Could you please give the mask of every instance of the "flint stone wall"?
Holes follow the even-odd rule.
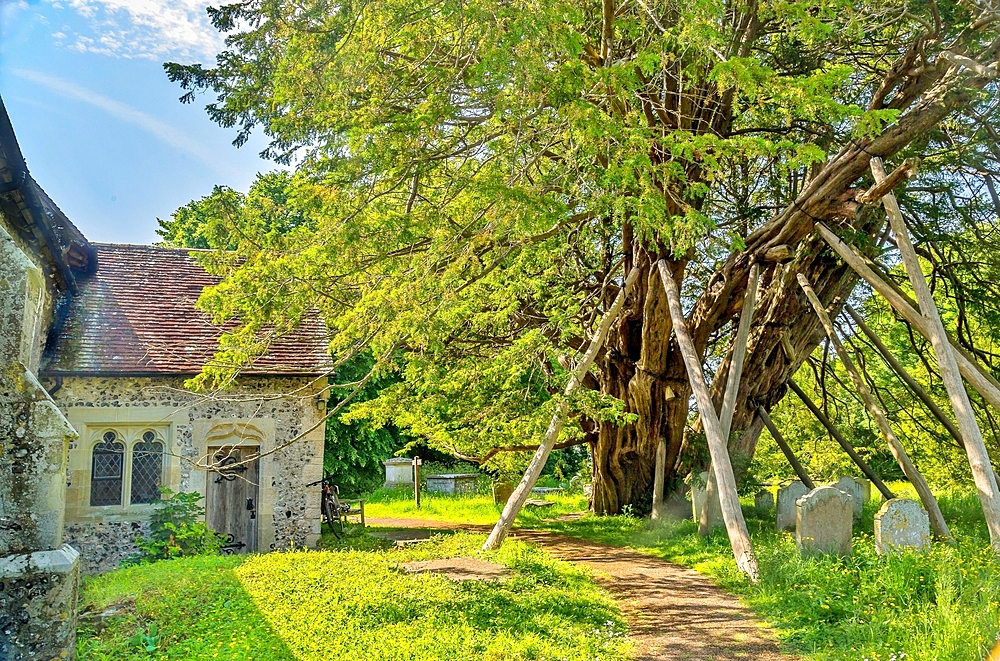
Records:
[[[218,399],[205,398],[183,390],[184,377],[66,377],[55,395],[56,403],[81,432],[81,440],[70,445],[70,469],[67,475],[66,541],[82,550],[84,573],[109,571],[134,552],[135,522],[144,533],[153,507],[149,505],[90,507],[89,488],[92,448],[107,427],[148,425],[163,430],[166,442],[164,485],[175,491],[206,493],[206,472],[191,465],[205,456],[207,446],[225,445],[228,441],[220,435],[230,428],[244,429],[248,425],[259,431],[261,450],[284,444],[314,425],[322,413],[315,408],[316,394],[326,383],[311,384],[312,379],[264,377],[242,379],[239,386]],[[320,486],[304,486],[322,477],[323,425],[305,437],[261,459],[257,510],[259,551],[296,547],[316,547],[320,532]],[[296,392],[294,396],[263,398],[267,395]]]
[[[782,487],[778,490],[776,509],[776,526],[778,531],[795,529],[797,512],[796,507],[797,500],[809,492],[808,488],[799,480],[795,480],[789,484]]]
[[[920,503],[909,499],[896,498],[885,502],[874,518],[875,544],[877,553],[883,555],[897,550],[910,549],[921,551],[929,548],[931,542],[929,516]]]
[[[853,511],[850,496],[839,490],[828,486],[820,486],[796,501],[796,541],[801,554],[805,556],[827,553],[845,556],[850,555],[852,548]]]

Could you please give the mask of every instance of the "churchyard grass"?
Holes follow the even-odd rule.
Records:
[[[988,533],[975,495],[943,494],[938,500],[956,539],[956,546],[936,542],[927,553],[905,552],[878,557],[874,549],[873,518],[879,504],[869,503],[854,534],[853,554],[848,558],[826,557],[801,558],[792,533],[776,533],[772,511],[762,516],[745,502],[744,509],[762,574],[759,585],[752,584],[738,571],[724,530],[717,529],[708,539],[698,539],[696,523],[688,519],[654,526],[637,518],[589,516],[573,521],[543,523],[539,527],[615,545],[625,545],[693,568],[712,577],[722,587],[734,593],[777,630],[788,648],[808,659],[890,661],[911,660],[966,661],[983,659],[1000,633],[1000,560],[990,551]]]
[[[99,625],[83,624],[78,641],[78,658],[84,661],[176,660],[295,661],[335,659],[406,659],[421,661],[476,658],[490,660],[548,659],[625,661],[630,656],[624,621],[616,605],[583,571],[516,540],[494,553],[478,554],[485,536],[460,533],[401,549],[379,550],[298,551],[248,556],[203,556],[130,567],[84,581],[80,605],[87,611],[100,612],[117,603],[120,613]],[[475,555],[511,568],[513,574],[504,582],[454,582],[435,574],[409,575],[398,568],[402,561]]]
[[[490,493],[480,493],[465,495],[447,495],[424,490],[421,494],[421,508],[415,508],[412,486],[392,489],[381,489],[372,494],[366,502],[365,511],[367,518],[400,518],[434,520],[479,525],[494,525],[504,507],[495,503]],[[587,510],[587,498],[581,493],[548,493],[543,498],[556,504],[544,508],[524,507],[515,524],[528,527],[563,514]]]

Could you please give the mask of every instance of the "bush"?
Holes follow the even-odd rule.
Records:
[[[222,540],[202,519],[206,510],[198,503],[203,498],[200,494],[183,492],[175,493],[164,487],[161,491],[161,498],[154,502],[155,510],[151,517],[150,534],[148,538],[139,537],[135,539],[141,553],[137,560],[149,562],[187,556],[217,554],[222,546]]]

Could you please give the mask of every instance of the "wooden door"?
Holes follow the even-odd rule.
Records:
[[[259,447],[237,446],[210,448],[216,465],[221,467],[220,472],[209,473],[206,503],[206,516],[208,525],[226,539],[223,553],[230,554],[251,553],[257,551],[257,517],[259,470],[259,461],[243,464],[246,459],[259,454]]]

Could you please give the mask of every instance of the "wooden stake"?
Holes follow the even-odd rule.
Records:
[[[994,549],[1000,553],[1000,496],[984,441],[967,393],[937,307],[926,281],[894,195],[890,192],[882,200],[901,256],[919,305],[920,310],[927,323],[931,343],[937,358],[942,379],[948,392],[970,463]],[[887,177],[880,158],[873,158],[869,164],[877,183]]]
[[[810,490],[816,488],[814,483],[794,454],[781,433],[774,424],[768,413],[762,406],[758,406],[757,413],[765,425],[790,464],[801,482]]]
[[[856,451],[853,446],[813,401],[793,380],[789,380],[787,384],[803,403],[823,425],[854,462],[879,491],[887,501],[896,497],[893,493]]]
[[[885,281],[866,264],[864,259],[856,253],[827,227],[821,223],[816,223],[817,231],[827,243],[845,262],[880,294],[919,332],[926,338],[930,340],[930,323],[913,305],[890,284]],[[951,338],[948,338],[954,358],[962,375],[996,410],[1000,411],[1000,391],[983,372],[980,367],[967,357]]]
[[[657,445],[655,466],[651,520],[658,520],[662,514],[665,464],[666,460],[666,439],[661,437]]]
[[[925,405],[964,450],[964,441],[959,430],[952,421],[933,400],[926,391],[892,354],[889,350],[853,307],[848,304],[845,309],[858,327],[873,345],[886,362],[893,370]]]
[[[733,356],[730,364],[720,417],[721,432],[727,443],[731,432],[731,427],[747,349],[747,342],[752,318],[754,313],[760,273],[760,265],[755,263],[751,267],[737,334],[735,339]],[[719,504],[717,483],[714,476],[714,470],[710,467],[706,488],[705,504],[700,513],[698,525],[698,534],[703,537],[711,533],[714,521],[718,512],[717,504]]]
[[[721,424],[714,408],[710,393],[705,381],[702,366],[689,331],[682,311],[678,287],[670,273],[664,260],[660,260],[657,265],[667,295],[669,310],[675,333],[698,407],[708,442],[714,472],[719,488],[719,497],[724,521],[738,567],[756,583],[759,579],[759,571],[739,501],[736,484],[728,451],[727,440],[722,434]]]
[[[908,479],[914,487],[929,516],[931,527],[936,537],[943,539],[951,539],[950,532],[935,498],[922,474],[914,466],[892,429],[886,416],[863,380],[858,370],[840,340],[829,316],[805,275],[798,272],[797,279],[820,320],[843,365],[888,444],[892,453]]]
[[[564,392],[564,398],[560,401],[547,429],[544,438],[532,458],[521,480],[508,500],[501,515],[482,548],[486,550],[499,548],[508,534],[518,513],[529,496],[564,425],[569,409],[568,399],[581,385],[586,374],[606,340],[612,323],[618,316],[624,303],[626,296],[640,273],[639,268],[632,268],[614,301],[602,319],[597,331],[584,355],[572,374]]]
[[[864,321],[858,313],[849,304],[845,306],[849,314],[861,330],[869,339],[890,366],[942,424],[963,450],[965,450],[965,444],[960,432],[954,423],[915,379],[895,358],[874,332]],[[1000,478],[990,466],[994,479],[1000,488]]]

